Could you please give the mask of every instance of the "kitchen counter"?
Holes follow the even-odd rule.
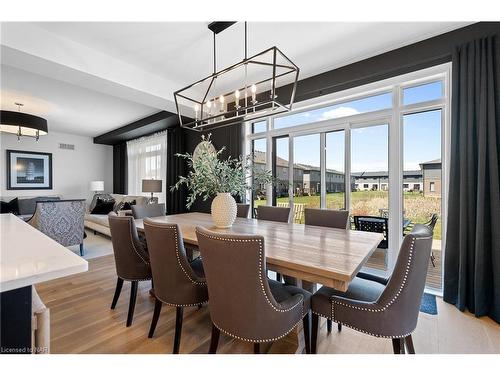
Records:
[[[87,261],[56,242],[38,230],[12,214],[0,214],[0,318],[1,324],[0,353],[29,353],[31,349],[31,297],[32,285],[70,275],[87,271],[88,267]]]

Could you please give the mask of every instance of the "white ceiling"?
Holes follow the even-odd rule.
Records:
[[[1,80],[0,103],[2,110],[18,110],[15,102],[23,103],[22,112],[38,115],[47,119],[50,131],[62,132],[88,136],[94,136],[147,116],[159,111],[157,109],[121,99],[60,81],[7,66],[1,65]]]
[[[7,109],[14,98],[26,102],[25,111],[43,116],[30,110],[29,100],[33,102],[33,107],[47,112],[51,129],[95,136],[160,110],[174,111],[173,92],[212,73],[212,35],[204,22],[188,22],[136,23],[110,22],[94,23],[50,22],[46,23],[2,23],[2,109]],[[301,79],[397,48],[467,25],[463,22],[379,23],[304,22],[268,23],[253,22],[248,24],[248,42],[249,56],[276,45],[299,67]],[[217,56],[219,69],[240,61],[243,57],[244,24],[239,22],[217,36]],[[21,69],[6,68],[7,64]],[[26,70],[38,75],[28,74]]]

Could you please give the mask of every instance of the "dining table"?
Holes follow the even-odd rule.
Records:
[[[254,235],[262,236],[264,240],[264,250],[266,259],[267,269],[289,276],[297,280],[299,286],[314,293],[317,284],[330,287],[340,291],[347,291],[349,284],[364,265],[384,237],[381,233],[368,232],[307,225],[294,223],[286,223],[245,218],[237,218],[231,228],[217,228],[214,224],[210,214],[195,212],[149,218],[158,223],[178,224],[184,243],[194,247],[198,245],[195,227],[203,227],[218,233],[228,233]],[[303,351],[303,332],[298,328],[295,333],[298,353]],[[135,224],[139,232],[144,232],[143,219],[136,219]]]

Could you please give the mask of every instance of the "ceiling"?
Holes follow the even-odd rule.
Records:
[[[384,23],[370,22],[271,22],[249,22],[248,27],[248,52],[249,56],[276,45],[293,61],[301,68],[300,78],[304,78],[356,61],[378,54],[461,27],[465,23],[451,22],[388,22]],[[100,51],[174,81],[181,88],[212,73],[213,63],[213,37],[205,22],[126,23],[118,22],[61,23],[50,22],[36,24],[46,30]],[[242,60],[244,53],[244,22],[239,22],[217,35],[217,47],[218,69],[223,68]]]
[[[8,109],[16,99],[24,101],[26,112],[48,116],[50,129],[94,136],[104,133],[160,110],[175,111],[173,92],[210,74],[213,68],[213,40],[205,22],[124,23],[120,22],[105,22],[99,23],[49,22],[45,23],[2,23],[2,83],[2,109]],[[248,24],[248,44],[249,56],[276,45],[300,68],[300,79],[314,75],[440,34],[470,24],[462,22],[379,23],[305,22],[284,23],[252,22]],[[221,69],[243,59],[244,23],[239,22],[217,36],[217,67]]]
[[[17,111],[17,107],[14,103],[19,102],[24,104],[22,111],[28,113],[37,115],[47,119],[49,126],[49,131],[61,132],[89,136],[95,136],[107,130],[115,128],[157,112],[157,109],[87,89],[74,85],[7,66],[1,65],[1,84],[0,101],[1,109]]]

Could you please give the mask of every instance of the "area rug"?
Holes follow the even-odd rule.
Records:
[[[433,315],[437,315],[437,311],[436,296],[432,294],[424,293],[422,297],[421,302],[420,311],[427,314]]]
[[[94,231],[86,230],[87,236],[84,240],[84,254],[83,258],[87,260],[113,254],[112,244],[110,238],[104,235],[98,234],[94,235],[93,232]],[[68,247],[68,248],[79,256],[79,245]]]

